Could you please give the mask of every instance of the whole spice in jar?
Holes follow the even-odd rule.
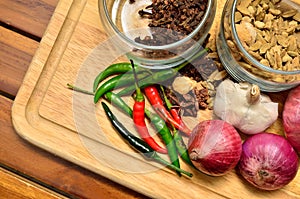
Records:
[[[300,46],[298,45],[299,41],[300,19],[300,14],[294,6],[289,5],[287,1],[275,0],[240,0],[237,4],[235,12],[235,25],[237,34],[242,45],[249,54],[251,56],[266,67],[280,71],[291,71],[300,70]],[[258,76],[277,82],[284,82],[295,81],[298,77],[295,75],[284,76],[264,71],[252,65],[252,63],[245,57],[243,53],[239,53],[238,47],[232,37],[231,30],[227,28],[225,33],[228,45],[231,49],[232,54],[242,67]]]
[[[139,13],[141,17],[146,17],[150,19],[149,28],[150,26],[152,36],[143,38],[138,37],[134,40],[137,42],[150,45],[164,45],[172,43],[177,41],[189,34],[197,27],[201,20],[204,15],[205,11],[207,7],[207,0],[196,0],[192,1],[188,0],[153,0],[151,5],[146,7],[147,11],[145,10],[140,10]]]

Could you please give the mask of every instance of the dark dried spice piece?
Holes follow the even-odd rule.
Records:
[[[152,18],[152,12],[148,10],[147,10],[142,9],[138,11],[138,13],[142,18],[146,17],[144,18]]]
[[[208,106],[207,100],[209,99],[209,93],[207,88],[197,89],[195,87],[194,92],[195,94],[198,102],[199,104],[199,108],[202,109],[206,109]]]

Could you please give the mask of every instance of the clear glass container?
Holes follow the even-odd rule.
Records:
[[[198,52],[203,49],[202,45],[207,37],[215,16],[216,10],[216,0],[207,0],[206,8],[203,12],[201,20],[197,26],[187,35],[179,39],[176,39],[170,43],[158,45],[146,44],[141,42],[137,42],[136,37],[144,38],[147,36],[152,37],[153,30],[165,34],[169,30],[158,28],[149,28],[148,24],[150,19],[141,18],[138,12],[142,9],[147,10],[146,6],[152,4],[152,0],[137,0],[133,3],[129,0],[99,0],[98,3],[100,17],[105,30],[108,36],[113,37],[113,41],[115,46],[123,49],[128,58],[134,60],[136,64],[139,64],[140,66],[154,69],[161,69],[175,67],[189,59]],[[166,35],[161,35],[161,36],[170,38],[172,36]],[[193,21],[189,21],[187,25],[191,24]]]
[[[262,91],[271,92],[277,92],[289,89],[297,86],[300,82],[300,67],[297,61],[300,58],[298,54],[296,60],[293,65],[288,65],[294,67],[288,67],[284,66],[283,58],[279,58],[278,56],[271,53],[259,55],[257,53],[265,52],[263,46],[258,46],[254,48],[254,44],[248,46],[242,43],[246,41],[240,39],[241,37],[245,37],[245,35],[239,34],[237,30],[237,24],[246,23],[251,23],[249,31],[254,29],[251,27],[257,27],[262,24],[264,28],[260,27],[259,32],[254,32],[252,37],[258,40],[258,35],[268,35],[269,29],[277,32],[275,33],[285,35],[283,26],[279,26],[276,30],[272,30],[272,25],[267,30],[266,24],[271,22],[265,21],[266,17],[266,12],[261,19],[240,14],[241,7],[241,2],[245,2],[247,1],[233,0],[227,0],[226,4],[223,11],[219,30],[216,41],[218,54],[224,67],[231,76],[236,80],[240,82],[245,81],[259,86]],[[292,10],[299,10],[299,5],[293,2],[287,0],[283,0],[276,3],[272,11],[275,13],[267,16],[270,17],[279,17],[278,13],[276,14],[274,10],[282,14]],[[251,8],[247,7],[246,12],[253,10],[258,13],[258,9],[251,4]],[[267,58],[270,59],[270,63],[275,59],[274,66],[265,63]],[[280,50],[279,40],[275,43],[271,41],[272,45],[277,46]],[[267,5],[260,5],[260,9],[268,9],[269,4]],[[299,22],[292,17],[283,19],[287,20]],[[299,49],[300,45],[298,44],[297,53],[300,53]],[[286,37],[285,41],[288,41],[290,37]],[[255,2],[259,4],[258,0],[251,2]],[[287,51],[283,49],[280,53]],[[256,48],[257,52],[252,51]]]

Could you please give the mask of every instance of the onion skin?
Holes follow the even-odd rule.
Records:
[[[242,150],[242,141],[240,136],[234,127],[230,124],[222,120],[208,120],[200,122],[193,130],[190,137],[188,143],[188,150],[190,158],[194,166],[200,171],[208,175],[215,176],[219,176],[224,175],[235,167],[238,163]]]
[[[290,91],[284,105],[283,116],[283,123],[285,134],[287,139],[299,154],[300,152],[300,86],[298,86]]]
[[[263,190],[274,190],[279,189],[286,185],[293,180],[297,173],[298,169],[298,158],[297,154],[289,142],[282,136],[274,134],[262,132],[258,134],[254,135],[246,140],[243,144],[243,150],[238,167],[241,174],[247,181],[256,187]]]

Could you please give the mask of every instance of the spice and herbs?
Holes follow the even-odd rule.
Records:
[[[205,13],[208,4],[207,0],[199,0],[193,1],[185,0],[181,1],[177,0],[153,0],[152,4],[148,5],[143,9],[139,10],[137,14],[142,18],[145,18],[149,20],[148,27],[149,25],[150,34],[141,38],[140,36],[135,38],[135,42],[150,46],[160,46],[170,44],[179,41],[191,33],[198,26],[202,19]],[[141,53],[146,57],[155,58],[164,58],[171,57],[187,50],[197,41],[203,36],[202,33],[197,33],[190,42],[186,42],[186,43],[180,46],[180,48],[176,48],[165,50],[154,50],[156,51],[149,50],[133,49],[133,51]]]
[[[151,5],[149,5],[143,10],[138,11],[141,17],[146,17],[150,19],[149,26],[151,30],[152,37],[140,38],[141,37],[135,38],[136,42],[143,43],[150,45],[164,45],[172,43],[180,40],[184,37],[191,33],[199,24],[204,14],[207,7],[207,0],[196,0],[192,1],[188,0],[153,0]]]
[[[116,130],[131,146],[143,155],[146,159],[158,162],[162,164],[179,173],[181,173],[190,177],[194,176],[191,173],[181,169],[171,164],[167,161],[157,154],[157,152],[152,149],[148,144],[139,138],[135,136],[124,127],[119,121],[109,108],[103,101],[102,105],[105,111],[105,112],[111,123]]]
[[[107,104],[102,101],[102,106],[109,120],[116,131],[131,147],[141,153],[145,159],[158,162],[175,171],[179,176],[184,175],[191,177],[194,175],[188,171],[181,169],[181,159],[193,168],[211,176],[221,176],[236,168],[249,183],[262,190],[274,190],[279,189],[293,180],[298,170],[298,156],[284,137],[264,132],[279,116],[277,103],[272,102],[268,96],[260,92],[259,87],[248,83],[236,83],[229,79],[227,73],[222,66],[215,50],[204,57],[202,56],[209,50],[206,48],[194,56],[190,63],[186,62],[174,68],[165,70],[153,70],[142,68],[131,63],[123,63],[113,64],[97,75],[93,85],[93,92],[83,91],[70,85],[69,88],[93,95],[95,104],[102,98],[106,100],[129,116],[132,120],[139,137],[127,130],[112,112]],[[261,5],[263,9],[268,10],[275,16],[281,15],[283,20],[296,20],[296,14],[292,11],[280,13],[275,9],[278,2],[273,0],[246,0],[239,5],[236,23],[241,25],[251,17],[245,14],[245,9],[241,5],[248,5],[247,10],[253,15],[251,6],[258,5],[263,1],[270,7]],[[194,128],[190,129],[182,118],[183,115],[196,116],[199,109],[211,109],[218,119],[200,121]],[[299,105],[298,100],[290,97],[299,94],[299,87],[291,92],[286,104],[283,116],[283,120],[299,119],[293,107]],[[264,39],[268,33],[261,27],[264,20],[255,15],[250,21],[255,21],[250,30],[255,30],[256,40],[258,35],[263,34],[262,39]],[[257,41],[253,39],[253,44],[248,37],[242,40],[246,48],[253,53],[261,53],[262,46],[257,47]],[[290,124],[285,124],[285,130],[289,138],[296,142],[295,147],[299,146],[299,137],[295,134],[298,127],[295,123],[295,129],[291,129]],[[157,132],[165,147],[158,145],[147,129],[146,119],[149,119],[150,123]],[[291,52],[293,44],[289,43],[284,51],[292,58],[291,63],[298,57],[299,49],[293,49],[295,53]],[[155,1],[149,8],[153,9],[159,5],[183,5],[175,0],[168,1]],[[125,95],[133,95],[135,104],[131,108],[121,97]],[[283,41],[279,41],[279,37],[272,33],[276,40],[276,45],[283,49]],[[143,16],[153,17],[153,11],[147,12],[142,10]],[[286,163],[284,172],[277,170],[284,160]],[[236,47],[227,32],[227,38],[232,47]],[[239,54],[240,58],[240,62],[251,67]],[[260,54],[262,57],[271,52],[272,46],[264,54]],[[284,159],[273,158],[273,151],[277,151],[275,155]],[[245,133],[243,145],[240,132]],[[150,107],[146,107],[145,100],[149,101]],[[113,92],[115,88],[120,89],[118,93]],[[186,146],[183,136],[188,138]],[[282,59],[282,66],[288,62]],[[168,162],[163,156],[169,156]],[[270,67],[277,69],[269,62]],[[299,30],[296,26],[294,33]],[[263,13],[264,17],[269,14]]]
[[[159,71],[146,69],[135,66],[131,61],[130,65],[123,63],[112,65],[95,77],[93,88],[94,92],[84,92],[94,95],[95,104],[102,97],[132,118],[138,132],[139,137],[127,130],[112,112],[108,106],[102,101],[103,108],[115,131],[134,149],[141,153],[147,160],[156,161],[175,171],[180,176],[184,175],[192,177],[192,173],[187,170],[181,170],[180,160],[184,161],[194,169],[212,176],[222,176],[237,167],[245,175],[241,175],[248,181],[261,189],[273,190],[278,189],[287,184],[293,179],[298,170],[298,156],[293,152],[293,158],[289,158],[291,165],[286,167],[287,172],[279,172],[272,162],[266,162],[264,158],[255,159],[259,164],[267,166],[260,171],[248,161],[240,157],[248,158],[247,151],[257,152],[256,145],[242,146],[240,131],[247,134],[259,133],[254,136],[262,136],[261,132],[270,125],[277,118],[278,104],[272,102],[269,97],[261,93],[257,86],[246,83],[235,83],[228,79],[224,80],[227,76],[226,71],[217,69],[208,76],[206,81],[196,81],[186,76],[178,76],[178,71],[189,65],[185,63],[173,69],[173,71],[168,69]],[[187,102],[200,103],[196,99],[202,98],[209,104],[208,95],[214,96],[214,112],[220,119],[200,121],[191,131],[182,118],[181,114],[183,103],[178,100],[178,96],[182,96]],[[288,142],[280,135],[281,140],[273,138],[259,146],[266,149],[270,146],[282,157],[286,159],[285,152],[291,151],[289,145],[284,146],[277,143],[278,140]],[[129,84],[122,84],[118,87],[122,95],[115,94],[113,90],[101,87],[122,74],[128,80],[129,76],[133,76],[133,82]],[[256,183],[258,179],[250,179],[247,171],[260,175],[263,171],[271,175],[278,175],[287,180],[273,183],[266,175],[259,177],[260,184]],[[145,119],[149,119],[150,123],[165,144],[165,148],[157,147],[156,140],[148,134]],[[134,103],[132,108],[121,99],[123,95],[131,95],[133,91]],[[271,155],[270,150],[258,152],[257,157],[267,157]],[[150,107],[145,107],[145,100],[150,101]],[[251,142],[251,137],[244,137],[245,141]],[[200,96],[193,99],[188,97],[194,95]],[[82,90],[69,86],[75,90],[83,92]],[[169,156],[169,162],[162,156]],[[197,56],[202,56],[204,52],[200,52]],[[184,141],[183,136],[189,139]],[[164,81],[172,81],[168,84]],[[95,94],[101,93],[100,97]],[[286,174],[291,171],[292,175]],[[147,133],[147,138],[143,139]],[[162,85],[169,85],[168,87]]]
[[[289,6],[280,0],[240,0],[237,5],[235,15],[235,20],[236,30],[243,46],[251,56],[267,67],[277,70],[288,71],[300,70],[300,46],[298,45],[299,41],[300,21],[300,13],[295,9]],[[227,27],[226,35],[227,43],[232,50],[232,54],[241,66],[259,76],[278,82],[286,82],[295,80],[296,76],[291,76],[285,77],[266,72],[252,66],[243,55],[238,52],[237,47],[233,40],[232,40],[230,31]]]
[[[180,164],[178,156],[180,156],[184,162],[193,166],[189,156],[181,134],[185,136],[190,136],[191,130],[184,122],[178,110],[170,104],[165,93],[161,96],[159,92],[158,84],[169,79],[176,77],[178,71],[188,65],[188,61],[172,69],[160,70],[150,70],[134,65],[132,59],[130,63],[125,63],[113,64],[109,66],[103,71],[98,74],[94,80],[93,87],[93,92],[84,91],[69,84],[68,87],[74,90],[94,95],[94,103],[97,103],[102,97],[124,112],[133,119],[134,126],[140,137],[136,137],[123,126],[112,113],[106,104],[101,103],[109,119],[116,130],[131,146],[143,154],[147,159],[156,161],[176,171],[178,175],[184,174],[191,177],[192,174],[184,170],[180,169]],[[146,121],[146,117],[150,119],[151,123],[157,131],[165,144],[165,148],[158,143],[149,133]],[[134,103],[133,108],[129,107],[122,99],[122,95],[131,95],[134,91]],[[209,49],[203,49],[194,56],[193,60],[206,54]],[[158,154],[168,154],[170,163],[159,156]],[[155,113],[152,112],[146,108],[146,98],[150,103],[152,109]],[[117,88],[122,90],[118,93],[112,92]],[[166,106],[164,101],[168,101],[168,106]]]

